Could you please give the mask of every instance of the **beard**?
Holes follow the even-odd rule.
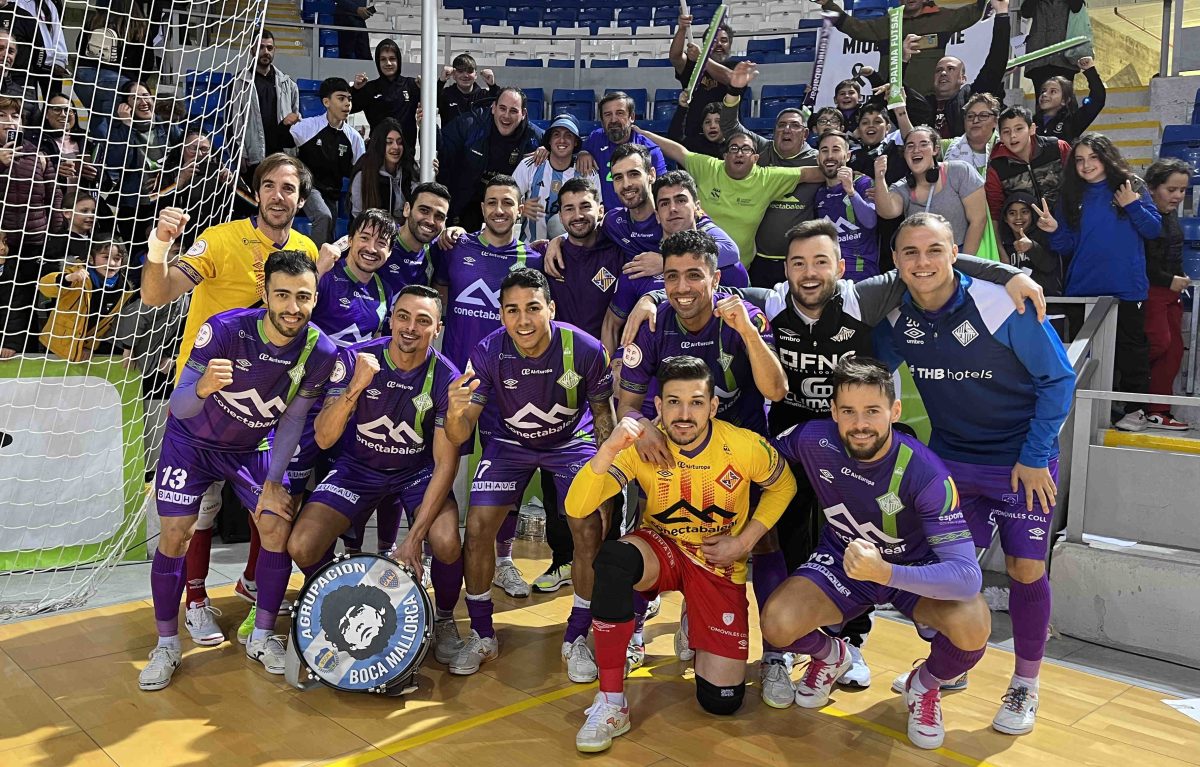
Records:
[[[268,318],[273,327],[282,335],[289,338],[294,338],[303,330],[307,327],[307,317],[305,322],[300,324],[294,329],[288,327],[280,320],[280,314],[268,309]]]
[[[605,126],[606,136],[610,142],[617,143],[622,143],[628,140],[631,135],[631,131],[627,126],[619,125]]]
[[[866,448],[857,448],[852,445],[849,434],[842,436],[842,442],[848,454],[857,461],[866,461],[872,459],[880,452],[887,441],[889,434],[880,435],[879,433],[870,432],[875,438]],[[867,436],[864,434],[856,434],[856,436]]]

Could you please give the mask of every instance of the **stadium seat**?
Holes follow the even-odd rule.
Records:
[[[1183,235],[1183,269],[1185,274],[1192,279],[1200,279],[1200,218],[1180,218],[1179,222]]]
[[[522,90],[526,96],[527,110],[530,119],[543,119],[545,111],[545,100],[543,88],[523,88]]]
[[[297,82],[298,89],[301,94],[309,93],[315,94],[319,92],[321,81],[313,79],[298,79]]]
[[[552,32],[556,33],[560,27],[573,28],[577,26],[579,14],[578,10],[573,8],[552,8],[545,11],[542,18],[542,26],[550,28]]]
[[[507,9],[487,7],[472,9],[465,9],[464,14],[464,19],[471,27],[473,33],[479,34],[483,26],[500,26],[506,24]]]
[[[651,26],[652,20],[652,10],[647,6],[621,8],[618,12],[617,21],[617,26],[630,28],[635,35],[639,27],[647,27]]]
[[[595,93],[590,89],[553,89],[552,94],[552,114],[556,115],[566,113],[570,114],[578,120],[591,122],[594,118],[595,108]]]
[[[658,119],[641,122],[638,124],[651,132],[660,135],[665,135],[669,129],[671,120],[669,119]]]
[[[551,58],[548,63],[549,68],[570,69],[574,69],[576,65],[576,61],[572,58],[571,59],[557,58]],[[579,61],[579,68],[585,68],[585,62]]]
[[[617,68],[628,68],[629,64],[627,59],[593,59],[590,63],[590,68],[594,69]]]
[[[801,19],[799,23],[799,29],[819,29],[822,25],[822,20],[818,18],[815,19],[811,18]]]
[[[1198,172],[1189,180],[1192,186],[1200,185],[1200,124],[1194,125],[1177,125],[1165,126],[1159,156],[1164,158],[1169,157],[1177,158],[1189,163]]]
[[[300,109],[302,117],[310,117],[319,115],[325,113],[325,108],[320,98],[316,94],[304,93],[300,93]]]
[[[708,24],[712,19],[720,3],[697,3],[689,6],[693,17],[693,24]]]
[[[528,27],[537,27],[541,25],[542,19],[542,15],[540,11],[531,9],[529,10],[510,10],[507,16],[507,23],[513,30],[514,35],[519,34],[521,26]]]
[[[747,43],[746,57],[759,62],[760,59],[754,57],[772,53],[786,53],[786,41],[780,38],[775,38],[771,39],[752,39]]]
[[[645,118],[648,113],[648,109],[649,99],[647,90],[640,88],[610,88],[605,90],[605,95],[615,91],[622,90],[633,99],[635,106],[636,118]],[[592,62],[594,67],[596,62]]]
[[[578,17],[578,24],[581,28],[586,27],[593,36],[597,35],[600,29],[609,27],[615,19],[615,9],[610,6],[607,7],[594,7],[581,10]]]
[[[798,107],[802,106],[807,89],[805,83],[795,85],[764,85],[760,93],[760,115],[764,118],[768,118],[773,122],[778,112],[787,107]]]
[[[552,121],[544,119],[530,119],[530,123],[544,131],[548,130],[550,125]]]
[[[853,16],[860,18],[869,18],[882,16],[886,14],[890,6],[889,0],[856,0],[853,9]]]
[[[648,67],[671,67],[672,65],[668,59],[664,57],[665,58],[639,58],[637,65],[639,68]]]
[[[541,59],[533,58],[534,59],[522,58],[505,58],[505,67],[543,67],[544,63]]]
[[[661,88],[655,90],[654,97],[654,105],[652,115],[652,120],[665,120],[669,121],[673,116],[678,107],[678,99],[681,89],[665,89]]]
[[[680,11],[678,4],[659,4],[654,7],[653,12],[653,26],[668,26],[673,34],[678,26],[678,18]]]

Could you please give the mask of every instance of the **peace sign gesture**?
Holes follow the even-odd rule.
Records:
[[[1042,207],[1040,208],[1035,204],[1031,205],[1038,217],[1037,224],[1038,228],[1048,233],[1056,232],[1059,226],[1057,221],[1052,214],[1044,196],[1042,199]]]

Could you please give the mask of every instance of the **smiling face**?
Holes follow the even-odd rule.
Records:
[[[1073,155],[1074,165],[1077,173],[1082,180],[1089,183],[1097,183],[1107,180],[1107,170],[1100,158],[1092,148],[1085,144],[1079,144],[1074,148]]]
[[[705,139],[713,143],[720,143],[723,139],[720,124],[720,116],[719,111],[705,115],[701,127]]]
[[[134,119],[140,121],[148,121],[153,119],[154,100],[147,88],[141,85],[137,85],[133,94],[128,96],[127,102],[132,109]]]
[[[701,255],[690,253],[667,256],[664,261],[664,287],[669,301],[680,321],[687,326],[701,325],[706,318],[713,316],[713,296],[719,280],[719,272],[714,271]]]
[[[439,236],[445,227],[445,223],[448,216],[449,202],[442,197],[428,192],[421,192],[415,200],[405,203],[406,226],[414,239],[421,244],[428,244]]]
[[[277,272],[271,275],[265,287],[268,319],[275,332],[287,339],[295,338],[306,327],[316,302],[316,293],[317,282],[315,273],[311,272],[295,275]]]
[[[194,164],[204,160],[211,152],[211,142],[207,137],[199,134],[191,134],[183,147],[183,160],[185,165]]]
[[[570,238],[578,242],[587,239],[598,227],[602,210],[602,206],[595,196],[587,192],[567,192],[560,195],[559,200],[560,207],[559,212],[560,220]]]
[[[904,155],[909,168],[918,179],[923,179],[924,173],[932,167],[936,158],[936,146],[935,141],[928,132],[915,130],[910,132],[905,141],[904,150]]]
[[[836,242],[823,234],[803,239],[794,240],[790,243],[785,264],[785,272],[792,299],[801,308],[814,313],[820,312],[837,291],[837,281],[844,275],[845,263],[840,257]]]
[[[347,259],[350,266],[358,275],[363,276],[372,275],[384,266],[391,252],[391,242],[389,238],[378,232],[374,225],[369,223],[360,228],[350,239],[350,249]]]
[[[472,67],[465,67],[453,70],[452,77],[459,90],[464,93],[468,93],[473,89],[476,78],[476,70]]]
[[[551,157],[562,162],[569,162],[574,153],[577,139],[571,131],[563,126],[551,130],[548,135],[548,144]]]
[[[1159,212],[1169,212],[1177,209],[1184,198],[1189,187],[1189,176],[1184,172],[1173,173],[1162,183],[1151,190],[1152,198]]]
[[[1000,140],[1013,154],[1022,159],[1028,159],[1033,137],[1036,131],[1034,127],[1028,124],[1022,119],[1018,117],[1011,117],[1000,122],[999,132]]]
[[[869,112],[861,115],[858,123],[859,133],[864,145],[868,147],[874,147],[881,143],[888,132],[890,127],[889,121],[883,113],[877,112]]]
[[[711,58],[719,63],[725,60],[731,52],[732,44],[732,38],[726,29],[720,29],[714,39],[711,52]]]
[[[980,146],[986,143],[991,137],[997,126],[997,113],[984,103],[976,103],[967,109],[964,116],[965,122],[965,135],[968,143],[974,146]]]
[[[554,305],[541,289],[518,286],[513,286],[503,291],[501,298],[501,318],[507,333],[521,353],[527,356],[536,356],[544,351],[550,345],[551,321],[554,316]]]
[[[831,416],[837,425],[840,438],[848,454],[857,461],[869,462],[882,458],[890,446],[892,424],[899,420],[901,405],[899,400],[889,401],[885,392],[877,386],[855,384],[839,387],[834,393]]]
[[[70,215],[69,225],[71,233],[82,236],[90,235],[93,229],[96,209],[96,201],[89,197],[80,197],[75,203]]]
[[[388,166],[393,168],[399,164],[403,156],[403,151],[404,147],[403,138],[400,132],[395,130],[390,130],[385,138],[385,147],[384,156]]]
[[[858,90],[854,86],[846,85],[838,89],[835,96],[835,105],[840,109],[845,111],[853,109],[859,105],[860,101],[860,95]]]
[[[601,109],[601,122],[609,141],[617,144],[624,143],[630,139],[634,116],[626,99],[615,98],[605,102]]]
[[[735,136],[729,141],[725,151],[725,166],[726,172],[730,178],[737,180],[745,178],[752,172],[758,158],[754,143],[748,136],[741,134]]]
[[[73,126],[73,110],[68,99],[61,95],[55,95],[49,99],[46,109],[46,122],[49,127],[55,130],[66,130]]]
[[[698,209],[695,201],[688,190],[682,186],[664,186],[657,191],[656,214],[663,231],[664,238],[675,233],[695,228]]]
[[[290,165],[280,165],[262,177],[258,190],[259,204],[258,215],[270,228],[281,229],[289,227],[300,206],[300,180],[296,169]]]
[[[519,128],[526,115],[526,111],[521,105],[521,96],[514,91],[509,90],[502,93],[492,107],[492,114],[497,131],[503,136],[510,136]]]
[[[611,167],[611,173],[614,189],[624,206],[631,211],[642,209],[650,203],[651,195],[651,186],[654,179],[653,170],[647,171],[640,156],[632,155],[616,161]]]
[[[953,266],[957,256],[957,247],[953,241],[953,235],[948,226],[938,224],[927,226],[906,226],[898,233],[894,255],[894,262],[902,280],[919,306],[930,311],[940,309],[955,291],[956,280]]]
[[[1027,203],[1021,202],[1015,202],[1006,208],[1004,216],[1007,224],[1013,232],[1022,231],[1026,232],[1030,231],[1030,227],[1033,217],[1032,211]]]
[[[437,301],[432,298],[413,294],[406,294],[398,297],[393,308],[391,319],[392,342],[401,352],[423,358],[442,328],[442,323],[439,317]]]
[[[386,48],[380,52],[378,59],[378,67],[382,76],[389,78],[394,77],[399,71],[399,64],[398,55],[395,49],[391,48]]]
[[[1051,114],[1055,114],[1065,104],[1065,97],[1060,83],[1051,79],[1044,84],[1038,100],[1038,106],[1044,113]]]
[[[519,190],[513,187],[504,185],[494,185],[487,187],[482,207],[485,228],[491,241],[498,243],[509,242],[515,225],[519,217]]]
[[[818,151],[819,165],[825,178],[831,180],[837,178],[841,168],[847,164],[849,157],[849,152],[845,141],[838,135],[826,136],[821,139]]]
[[[111,244],[99,248],[92,253],[90,264],[104,279],[108,279],[118,274],[124,266],[125,257],[116,245]]]
[[[939,60],[934,70],[933,91],[936,97],[943,100],[951,98],[966,83],[965,64],[959,59],[952,56],[946,56]]]
[[[682,449],[688,449],[707,435],[711,420],[715,417],[719,403],[718,398],[709,389],[708,382],[702,379],[690,380],[672,380],[665,383],[660,394],[655,397],[655,405],[663,423],[667,437]]]

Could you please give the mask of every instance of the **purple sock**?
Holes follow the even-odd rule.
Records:
[[[564,642],[571,643],[580,637],[587,638],[592,619],[589,600],[586,606],[580,604],[581,600],[577,597],[567,621],[564,637]]]
[[[466,602],[471,628],[478,633],[480,637],[496,637],[492,619],[494,607],[490,594],[481,599],[467,598]]]
[[[257,569],[257,580],[258,590],[256,607],[255,628],[269,631],[274,629],[277,615],[287,587],[291,569],[291,560],[286,552],[275,552],[262,548]]]
[[[349,529],[348,529],[341,535],[341,539],[347,550],[361,551],[365,535],[365,530],[370,514],[359,514]]]
[[[938,633],[932,641],[928,659],[921,667],[922,676],[921,680],[927,689],[933,689],[942,683],[954,680],[975,666],[984,655],[985,648],[973,651],[964,650],[958,647],[942,634]],[[925,675],[927,673],[937,681],[929,683]]]
[[[497,557],[511,557],[516,531],[518,520],[518,515],[516,511],[512,511],[506,516],[496,536],[496,543]]]
[[[377,540],[379,553],[386,553],[394,548],[399,530],[403,509],[397,502],[381,504],[376,512],[377,528]]]
[[[633,596],[634,606],[634,633],[639,634],[643,631],[646,619],[646,614],[648,609],[649,601],[645,598],[641,592],[635,591]]]
[[[186,556],[169,557],[156,549],[151,570],[151,586],[158,636],[163,637],[178,636],[178,610],[185,586],[186,580],[185,568]]]
[[[300,568],[306,578],[310,577],[313,573],[322,568],[333,560],[336,542],[331,544],[319,560],[310,566]]]
[[[453,612],[458,600],[459,594],[463,581],[463,558],[461,554],[453,563],[444,563],[435,557],[432,562],[430,570],[437,611]]]
[[[833,646],[833,639],[818,630],[814,630],[798,639],[786,648],[780,648],[780,650],[805,655],[816,658],[823,658],[829,655]]]
[[[1038,677],[1045,649],[1051,612],[1052,598],[1047,576],[1043,575],[1038,581],[1026,584],[1010,578],[1009,612],[1012,619],[1016,675],[1033,680]]]
[[[775,551],[762,554],[754,553],[752,563],[752,585],[758,608],[761,616],[768,599],[773,592],[788,576],[785,557],[781,551]],[[762,643],[763,652],[776,652],[775,648],[764,639]]]

